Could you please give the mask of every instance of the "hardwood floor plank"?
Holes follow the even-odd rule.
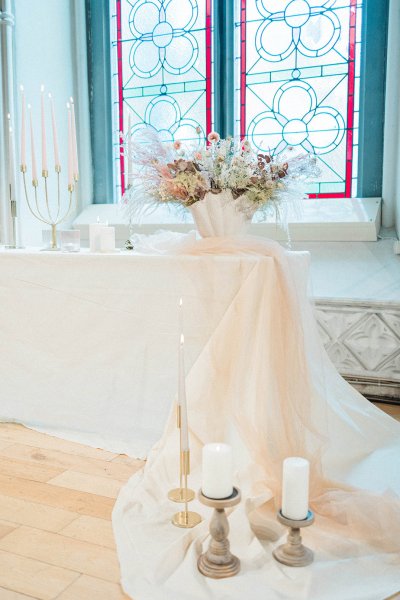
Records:
[[[0,550],[0,586],[8,589],[12,591],[27,595],[40,600],[53,600],[74,581],[78,578],[79,574],[73,571],[46,564],[40,561]]]
[[[37,600],[32,596],[26,596],[28,595],[18,593],[2,587],[0,587],[0,600]]]
[[[88,493],[39,482],[31,481],[0,475],[0,489],[3,495],[26,500],[57,508],[60,508],[68,511],[106,519],[110,518],[114,501],[113,499]]]
[[[0,519],[23,525],[35,527],[48,531],[56,532],[63,528],[75,520],[79,516],[77,513],[58,508],[48,506],[34,502],[30,502],[24,499],[0,494]]]
[[[0,521],[0,539],[5,536],[7,535],[18,527],[18,525],[10,522],[4,521]]]
[[[28,462],[5,457],[3,454],[0,458],[0,474],[14,476],[25,479],[28,479],[41,482],[45,482],[55,477],[63,472],[63,469],[58,469],[35,464],[30,464]]]
[[[96,475],[90,475],[72,471],[65,471],[47,482],[51,485],[60,486],[75,490],[116,499],[123,482]]]
[[[22,526],[0,540],[0,550],[43,562],[53,566],[97,577],[117,584],[120,578],[119,565],[115,552],[107,548],[99,546],[61,535]]]
[[[90,577],[90,576],[83,575],[78,579],[57,598],[57,600],[131,600],[128,596],[124,594],[119,584],[115,584]]]
[[[61,470],[71,470],[92,475],[96,475],[107,477],[125,482],[137,470],[143,466],[144,461],[138,461],[134,459],[130,459],[132,462],[128,464],[109,461],[69,454],[65,452],[40,448],[22,444],[15,444],[7,447],[3,452],[0,448],[0,459],[4,457],[12,459],[17,459],[31,464]]]
[[[112,549],[115,549],[115,543],[111,521],[107,521],[105,520],[87,516],[80,516],[75,520],[61,530],[60,533],[63,535],[85,541]]]
[[[104,450],[82,445],[78,443],[65,440],[27,428],[22,425],[13,423],[0,423],[0,438],[3,442],[16,443],[21,443],[27,445],[48,449],[55,449],[75,455],[86,457],[90,457],[105,460],[111,460],[119,455]]]

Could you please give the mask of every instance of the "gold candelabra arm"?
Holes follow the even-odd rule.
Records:
[[[29,210],[34,217],[40,221],[48,225],[52,224],[50,223],[43,217],[38,209],[37,192],[37,186],[38,185],[34,186],[35,194],[35,200],[38,213],[36,214],[30,203],[27,187],[26,178],[26,167],[22,168],[24,166],[21,166],[21,171],[23,175],[23,181],[25,198],[28,206]]]

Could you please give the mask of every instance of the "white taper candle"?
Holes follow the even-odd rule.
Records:
[[[49,97],[51,109],[52,128],[53,138],[54,156],[55,168],[57,171],[60,167],[59,151],[58,144],[58,137],[56,123],[54,105],[52,95],[50,92],[48,96]]]
[[[32,117],[32,113],[31,106],[28,104],[29,117],[30,121],[30,127],[31,147],[31,151],[32,173],[32,181],[35,185],[38,181],[37,174],[36,156],[35,154],[34,135]]]
[[[230,445],[223,443],[211,443],[204,446],[202,452],[202,493],[209,498],[219,499],[226,498],[232,495],[233,491],[233,472],[232,449]]]
[[[70,98],[71,106],[71,113],[72,135],[72,140],[73,162],[73,177],[77,180],[79,176],[78,161],[77,140],[76,133],[76,121],[75,114],[74,101],[72,97]]]
[[[184,335],[182,332],[180,336],[179,357],[179,377],[178,398],[178,402],[181,408],[181,438],[182,450],[185,451],[189,450],[188,420],[187,413],[187,403],[186,394],[185,375],[184,352]]]
[[[41,85],[41,130],[42,152],[42,172],[48,171],[47,158],[46,135],[45,115],[44,96],[44,85]]]
[[[15,180],[14,177],[14,153],[13,134],[13,130],[11,124],[11,117],[8,113],[7,117],[9,125],[8,130],[8,156],[9,154],[8,161],[8,182],[9,190],[11,194],[11,199],[14,199],[15,190],[14,189]]]
[[[21,151],[20,160],[21,166],[24,167],[26,166],[26,123],[25,119],[26,115],[25,100],[25,94],[23,85],[20,86],[21,96],[21,144],[20,153]]]
[[[127,143],[127,155],[126,160],[127,160],[128,182],[127,180],[128,186],[132,185],[133,181],[132,156],[132,147],[131,124],[131,115],[129,111],[128,118]]]
[[[289,519],[298,520],[303,520],[307,518],[309,497],[309,461],[303,458],[297,457],[288,457],[283,462],[282,506],[282,514]]]
[[[67,102],[68,118],[68,187],[73,186],[73,157],[72,136],[72,120],[70,104]]]

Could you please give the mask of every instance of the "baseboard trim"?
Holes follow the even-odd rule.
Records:
[[[400,383],[389,380],[374,380],[374,378],[345,376],[343,377],[364,396],[368,399],[374,402],[379,402],[389,404],[400,405]]]

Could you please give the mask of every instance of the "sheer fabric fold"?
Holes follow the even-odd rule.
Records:
[[[113,521],[125,590],[137,600],[214,599],[240,600],[250,589],[252,600],[264,598],[347,599],[381,600],[400,589],[400,473],[400,426],[357,393],[338,374],[329,360],[319,339],[312,307],[307,296],[308,253],[288,252],[275,242],[247,237],[209,238],[170,245],[167,252],[202,257],[206,261],[217,255],[259,257],[186,377],[192,458],[191,486],[196,490],[200,485],[200,458],[202,445],[212,441],[225,441],[233,445],[237,470],[236,481],[245,500],[230,515],[232,547],[243,563],[242,573],[232,580],[216,581],[204,579],[197,571],[196,560],[207,538],[208,510],[196,501],[190,507],[204,515],[205,521],[193,530],[178,530],[170,524],[171,514],[179,508],[167,501],[166,494],[177,482],[178,437],[173,409],[162,438],[153,449],[143,472],[134,476],[122,490],[114,510]],[[316,561],[306,569],[290,569],[275,562],[270,554],[286,532],[276,521],[275,514],[280,505],[282,460],[288,456],[304,456],[311,461],[310,505],[316,516],[316,523],[304,533],[305,542],[316,551]],[[217,281],[214,289],[210,289],[210,299],[219,292]],[[371,566],[379,563],[380,572]]]

